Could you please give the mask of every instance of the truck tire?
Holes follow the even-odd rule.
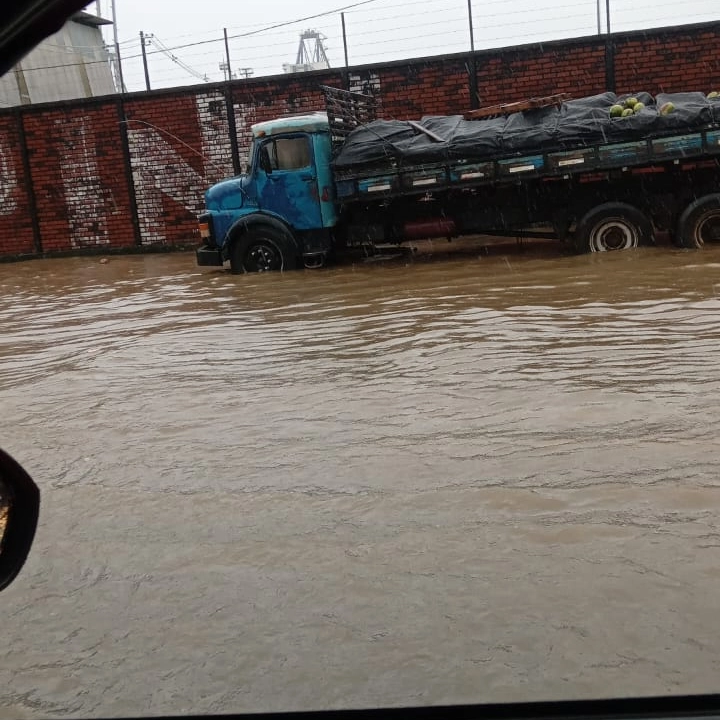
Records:
[[[628,204],[620,202],[607,202],[593,208],[584,215],[577,224],[573,239],[575,248],[578,253],[601,252],[636,248],[641,245],[652,244],[654,239],[652,224],[646,216],[636,208]]]
[[[296,251],[293,241],[273,228],[258,227],[250,229],[244,233],[235,241],[230,258],[231,273],[244,273],[263,272],[293,270],[297,266]]]
[[[720,242],[720,194],[709,194],[699,198],[689,205],[680,216],[675,237],[676,244],[682,248],[701,249],[708,242]]]

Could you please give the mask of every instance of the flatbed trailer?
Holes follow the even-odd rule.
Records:
[[[686,127],[664,127],[660,117],[653,123],[658,126],[639,137],[590,144],[582,137],[564,142],[562,147],[545,147],[523,151],[485,153],[486,157],[445,157],[442,161],[415,163],[401,152],[389,154],[379,162],[347,168],[334,166],[335,193],[351,228],[371,224],[369,215],[377,216],[378,204],[386,206],[386,214],[402,219],[402,228],[394,235],[416,240],[428,232],[452,237],[472,233],[534,237],[554,237],[570,241],[575,252],[620,249],[654,241],[655,230],[669,231],[680,246],[699,247],[704,239],[684,223],[678,227],[682,212],[699,197],[714,193],[720,186],[720,105],[708,102],[707,113],[694,112]],[[348,128],[367,127],[372,98],[353,99],[352,95],[333,88],[325,88],[335,158],[347,144]],[[552,96],[467,112],[464,119],[486,119],[520,112],[531,113],[568,102],[567,95]],[[634,215],[639,233],[603,220],[619,212]],[[605,224],[602,233],[587,232],[588,223],[581,222],[589,212],[604,204],[608,206],[592,216]],[[445,137],[415,122],[411,125],[419,133],[426,133],[426,143],[443,144]],[[720,239],[720,222],[713,221],[713,230],[705,223],[705,240]],[[617,117],[611,129],[622,136],[627,119]],[[358,102],[363,111],[361,118],[354,112]],[[720,203],[712,200],[702,203],[713,207]],[[699,93],[691,95],[694,102],[700,102]],[[435,154],[452,154],[446,149]]]

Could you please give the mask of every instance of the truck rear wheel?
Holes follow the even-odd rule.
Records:
[[[631,249],[646,244],[651,244],[653,240],[653,230],[649,219],[636,208],[628,204],[619,202],[608,202],[597,206],[586,213],[578,223],[574,235],[574,245],[577,252],[582,253]]]
[[[292,241],[277,231],[271,228],[255,228],[247,231],[235,242],[230,259],[231,273],[249,273],[291,270],[296,268],[296,253]]]
[[[697,199],[687,207],[680,217],[675,238],[677,245],[684,248],[699,249],[703,248],[706,243],[720,241],[720,194],[710,194]]]

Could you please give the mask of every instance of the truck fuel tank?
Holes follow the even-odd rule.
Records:
[[[403,238],[407,240],[413,240],[436,237],[450,237],[457,234],[455,221],[447,218],[436,218],[423,220],[406,222],[402,227]]]

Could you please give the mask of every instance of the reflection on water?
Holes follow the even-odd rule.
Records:
[[[0,717],[254,711],[713,691],[718,668],[714,599],[720,577],[717,460],[720,329],[720,248],[697,253],[658,249],[585,257],[562,257],[506,247],[487,255],[242,277],[194,268],[192,255],[67,259],[0,266],[0,392],[3,444],[26,465],[44,490],[44,518],[25,573],[2,600],[14,622],[7,634],[9,653],[0,665]]]

